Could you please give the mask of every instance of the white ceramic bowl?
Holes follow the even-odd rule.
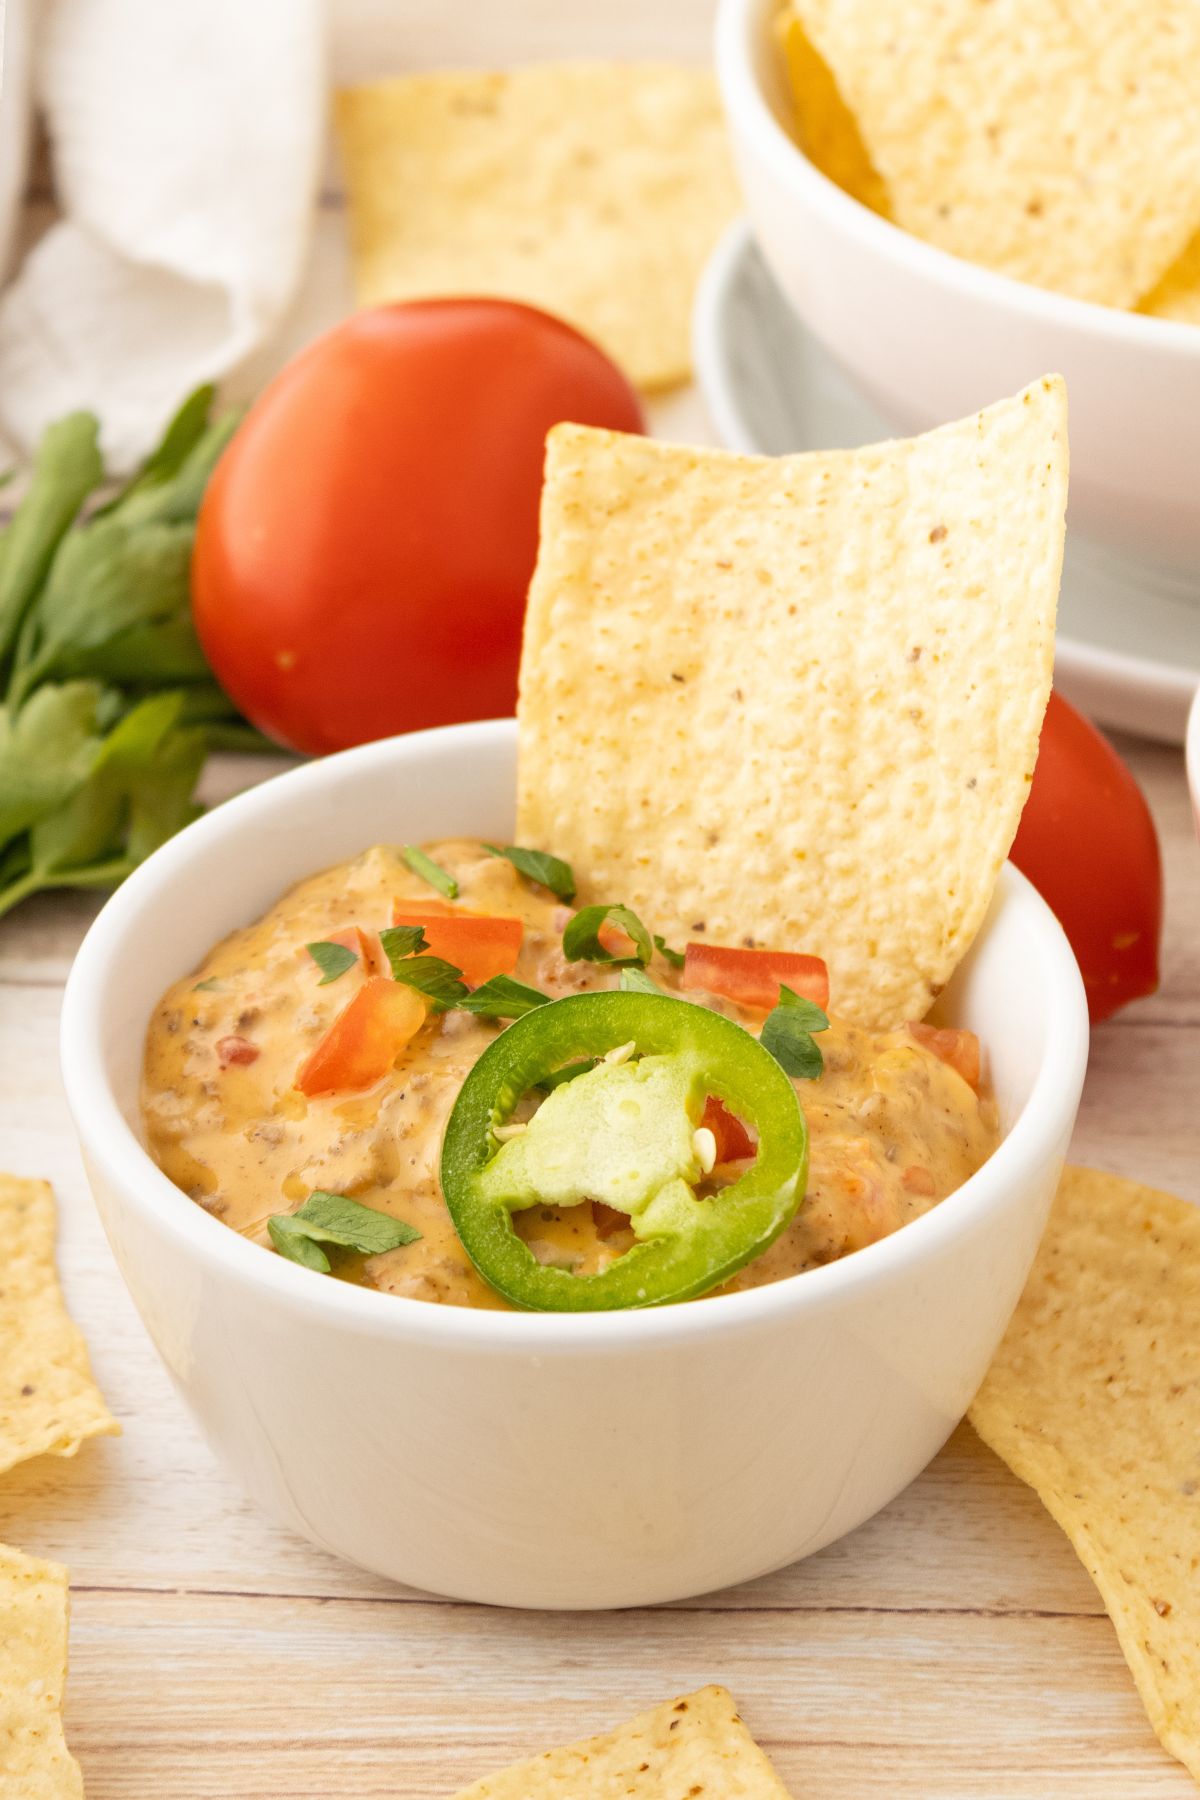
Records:
[[[614,1607],[679,1599],[763,1573],[829,1543],[886,1504],[934,1455],[967,1406],[1015,1304],[1040,1235],[1075,1115],[1086,1060],[1087,1018],[1080,977],[1060,927],[1023,877],[1007,868],[985,931],[946,995],[946,1013],[982,1034],[1008,1130],[998,1152],[957,1195],[895,1236],[839,1263],[754,1291],[637,1314],[537,1316],[441,1307],[322,1279],[243,1240],[176,1190],[143,1149],[138,1120],[139,1068],[147,1019],[161,991],[227,931],[259,914],[291,882],[380,840],[411,841],[458,831],[502,839],[512,830],[516,729],[506,720],[418,734],[356,749],[283,775],[211,812],[154,855],[108,902],[85,940],[69,979],[62,1017],[63,1077],[93,1190],[119,1267],[158,1349],[222,1462],[271,1511],[316,1542],[395,1579],[459,1598],[531,1607]]]
[[[810,164],[783,127],[788,110],[784,71],[769,27],[779,0],[720,0],[716,33],[717,68],[739,170],[755,231],[780,285],[807,325],[887,416],[902,430],[915,431],[961,417],[1051,370],[1067,379],[1071,416],[1071,517],[1073,526],[1161,565],[1200,563],[1200,511],[1195,474],[1200,464],[1200,328],[1134,315],[1051,293],[988,271],[920,241],[854,201]]]

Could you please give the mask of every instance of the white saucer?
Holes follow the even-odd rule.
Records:
[[[694,319],[694,352],[697,375],[717,433],[726,446],[751,453],[777,454],[817,448],[850,447],[895,435],[887,420],[864,398],[801,323],[777,287],[743,220],[730,228],[711,259],[698,290]],[[1189,705],[1200,683],[1200,574],[1155,566],[1129,558],[1074,533],[1069,535],[1060,604],[1056,680],[1063,693],[1102,723],[1174,743],[1183,743]]]

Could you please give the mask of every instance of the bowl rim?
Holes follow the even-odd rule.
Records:
[[[60,1031],[61,1071],[69,1107],[85,1156],[135,1227],[143,1221],[213,1276],[251,1292],[290,1315],[373,1336],[408,1339],[444,1349],[486,1348],[489,1353],[583,1354],[751,1330],[799,1308],[812,1313],[881,1278],[901,1278],[973,1226],[983,1213],[1011,1202],[1066,1137],[1073,1121],[1087,1059],[1088,1019],[1081,975],[1061,927],[1035,890],[1010,863],[1003,868],[1000,885],[1008,900],[1030,912],[1043,954],[1046,1042],[1030,1095],[1015,1123],[986,1163],[946,1200],[889,1237],[828,1265],[734,1294],[707,1297],[702,1304],[591,1314],[536,1314],[443,1305],[325,1280],[248,1241],[189,1199],[158,1167],[121,1110],[107,1071],[101,1023],[113,956],[127,944],[164,883],[193,862],[211,869],[228,842],[349,775],[374,773],[458,740],[482,758],[512,749],[515,720],[492,720],[433,729],[360,746],[274,776],[214,808],[174,837],[131,874],[102,907],[77,953],[64,992]]]
[[[1185,763],[1187,782],[1196,818],[1197,830],[1200,831],[1200,685],[1194,693],[1188,714],[1185,739]]]
[[[855,200],[816,167],[783,128],[764,94],[755,66],[755,47],[776,0],[718,0],[713,39],[716,70],[728,118],[750,140],[758,157],[803,204],[821,213],[829,224],[877,256],[909,265],[913,273],[939,285],[958,288],[970,299],[1021,312],[1045,324],[1154,355],[1200,359],[1200,329],[1190,323],[1141,314],[1041,288],[967,260],[919,238]]]

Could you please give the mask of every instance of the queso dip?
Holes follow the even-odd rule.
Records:
[[[418,1236],[379,1255],[336,1255],[333,1273],[390,1293],[445,1304],[501,1307],[509,1303],[477,1273],[450,1216],[439,1181],[439,1158],[447,1121],[468,1073],[505,1028],[504,1021],[453,1008],[429,1013],[384,1076],[361,1090],[305,1094],[297,1075],[372,974],[371,937],[407,907],[521,922],[511,977],[551,998],[617,987],[618,971],[603,962],[566,959],[562,937],[574,910],[477,841],[452,839],[426,848],[457,887],[453,901],[441,901],[396,848],[380,846],[296,885],[257,922],[233,933],[162,997],[149,1023],[141,1100],[147,1143],[164,1172],[192,1199],[237,1232],[269,1248],[268,1219],[297,1212],[315,1191],[349,1198],[406,1223]],[[794,1081],[808,1129],[808,1180],[798,1210],[778,1236],[725,1284],[725,1291],[777,1280],[834,1260],[884,1237],[939,1203],[978,1169],[998,1142],[997,1110],[972,1080],[970,1035],[917,1026],[876,1033],[840,1022],[834,1014],[819,1035],[824,1067],[817,1078]],[[540,1264],[591,1276],[611,1265],[634,1242],[628,1221],[619,1210],[587,1202],[531,1206],[517,1215],[514,1227]],[[759,1034],[766,1014],[693,986],[684,997]],[[362,927],[363,954],[332,977],[307,946],[353,936]],[[666,994],[681,995],[681,973],[660,949],[646,971]]]

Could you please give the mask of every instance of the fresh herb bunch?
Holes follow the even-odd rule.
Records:
[[[0,915],[40,888],[112,886],[200,810],[192,798],[200,768],[212,748],[266,748],[266,740],[245,723],[212,677],[191,623],[189,571],[196,516],[209,475],[238,421],[234,413],[211,419],[214,390],[206,385],[185,401],[144,466],[112,499],[79,516],[104,479],[96,417],[81,411],[50,425],[38,447],[26,495],[0,536],[0,876]]]

